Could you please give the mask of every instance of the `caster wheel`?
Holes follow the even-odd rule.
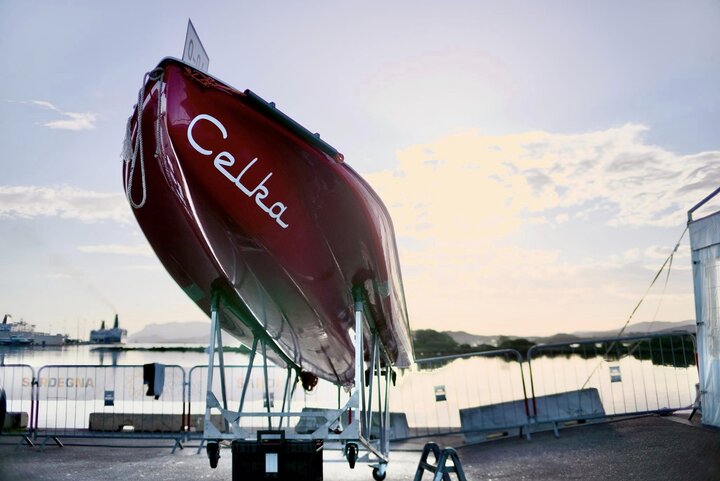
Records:
[[[346,450],[346,455],[349,466],[352,469],[354,469],[356,462],[358,458],[358,446],[355,444],[348,444]]]
[[[211,468],[214,469],[217,467],[220,456],[220,448],[219,443],[215,442],[208,442],[206,448]]]
[[[373,474],[373,479],[377,481],[384,481],[386,477],[387,473],[383,470],[382,474],[380,473],[380,469],[376,467],[373,469],[372,476]]]

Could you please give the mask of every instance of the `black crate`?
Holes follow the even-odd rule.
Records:
[[[323,440],[301,440],[285,439],[284,431],[258,431],[258,440],[236,440],[232,442],[232,481],[239,481],[284,480],[291,481],[323,481]]]

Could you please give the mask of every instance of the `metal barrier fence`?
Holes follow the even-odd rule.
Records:
[[[225,366],[226,393],[224,397],[229,408],[237,410],[242,402],[244,411],[256,413],[278,413],[282,411],[283,394],[288,381],[287,370],[274,366],[268,366],[268,383],[269,399],[265,399],[265,378],[262,365],[255,364],[251,372],[247,397],[242,401],[242,391],[248,368],[243,365]],[[208,368],[205,364],[190,368],[188,378],[188,414],[192,421],[188,423],[189,438],[202,433],[206,402]],[[309,409],[337,409],[340,401],[347,401],[347,395],[330,383],[321,381],[311,392],[306,392],[301,388],[295,389],[291,401],[292,410]],[[279,421],[278,417],[242,417],[239,426],[252,431],[260,429],[277,428]],[[219,367],[215,367],[213,374],[213,391],[222,403],[221,374]],[[291,417],[285,420],[286,428],[302,430],[299,417]],[[219,415],[211,421],[223,432],[224,427],[221,419]],[[292,376],[290,382],[295,382]]]
[[[31,366],[23,364],[12,364],[8,365],[0,365],[0,384],[6,392],[7,403],[6,407],[8,414],[5,421],[5,432],[21,435],[29,444],[29,437],[32,433],[36,405],[34,391],[35,372]]]
[[[38,436],[59,437],[138,435],[144,436],[178,434],[185,431],[185,370],[179,366],[165,366],[162,392],[158,397],[148,396],[148,386],[144,384],[143,366],[98,366],[76,365],[51,365],[41,367],[37,372],[36,413],[34,429]]]
[[[558,423],[604,417],[676,410],[690,407],[694,400],[697,378],[694,337],[689,332],[611,338],[532,346],[525,362],[518,351],[509,349],[424,359],[398,377],[390,395],[391,440],[459,433],[471,440],[531,431],[544,423]],[[9,410],[17,421],[15,432],[28,441],[40,435],[47,438],[92,436],[111,437],[169,437],[179,441],[200,436],[203,432],[208,366],[195,366],[187,371],[179,366],[165,365],[163,390],[157,398],[147,395],[142,366],[49,365],[41,367],[36,373],[30,365],[0,365],[0,381],[7,393]],[[279,413],[287,380],[287,370],[268,365],[269,400],[265,395],[264,367],[256,365],[250,375],[245,411]],[[321,381],[311,393],[296,388],[292,397],[292,411],[335,409],[348,400],[347,392],[329,383]],[[231,409],[239,407],[247,366],[225,366],[226,402]],[[244,417],[242,426],[251,430],[268,428],[279,417]],[[300,432],[308,427],[298,417],[288,419],[283,427]],[[216,367],[213,391],[222,403],[220,370]],[[219,416],[211,421],[222,430],[224,422]]]
[[[532,346],[528,353],[528,360],[531,376],[532,417],[535,423],[568,421],[622,415],[671,411],[690,408],[695,398],[695,384],[698,378],[696,366],[694,336],[688,332],[587,340],[574,342]]]
[[[483,432],[490,433],[528,426],[529,411],[525,389],[525,374],[523,370],[521,353],[512,349],[498,350],[417,360],[412,372],[398,380],[398,385],[390,400],[391,412],[402,413],[407,417],[407,432],[393,428],[394,439],[456,433],[470,434]]]

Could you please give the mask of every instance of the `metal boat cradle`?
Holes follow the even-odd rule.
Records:
[[[292,396],[299,379],[307,390],[321,377],[349,391],[349,399],[327,415],[327,422],[310,434],[287,433],[285,437],[339,443],[350,466],[354,468],[361,447],[365,449],[368,461],[375,460],[373,478],[384,480],[389,457],[389,393],[396,367],[409,367],[414,359],[392,222],[383,203],[366,182],[345,163],[342,154],[249,90],[242,92],[178,60],[167,58],[145,77],[134,113],[128,121],[123,169],[126,193],[139,225],[165,268],[190,298],[211,318],[206,412],[203,437],[212,468],[218,464],[220,441],[250,438],[250,433],[239,424],[244,418],[268,418],[268,427],[281,429],[288,420],[317,414],[291,411]],[[287,369],[281,412],[247,412],[245,401],[257,350],[262,353],[265,399],[269,399],[267,360]],[[251,348],[238,410],[228,407],[221,328]],[[221,413],[226,429],[220,430],[211,422],[213,413]],[[221,394],[212,391],[215,367],[219,368]],[[374,413],[379,417],[379,436],[370,436]]]

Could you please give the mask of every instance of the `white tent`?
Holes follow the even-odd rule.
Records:
[[[720,427],[720,211],[694,221],[692,217],[693,212],[719,193],[719,189],[690,211],[688,216],[692,256],[697,332],[698,363],[700,384],[700,398],[703,424]]]

